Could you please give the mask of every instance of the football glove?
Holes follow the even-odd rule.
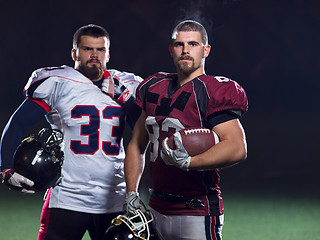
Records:
[[[34,184],[34,182],[23,176],[17,173],[12,169],[7,169],[0,172],[0,178],[1,178],[3,183],[5,184],[11,189],[22,192],[23,193],[27,193],[31,194],[36,192],[35,191],[27,189],[28,187],[32,187]]]
[[[185,171],[189,171],[189,167],[191,159],[191,157],[183,146],[181,136],[179,133],[175,133],[174,136],[174,143],[177,149],[173,150],[168,146],[168,137],[163,140],[162,145],[161,157],[167,165],[172,165],[177,167],[180,168]]]
[[[132,94],[129,89],[127,89],[125,85],[116,77],[112,77],[108,71],[105,71],[104,74],[105,79],[104,80],[102,84],[101,90],[108,95],[119,104],[122,105],[126,103],[130,98],[132,95]]]
[[[126,213],[129,215],[135,215],[137,210],[139,209],[140,210],[144,213],[148,212],[147,211],[147,209],[144,204],[140,197],[138,192],[128,192],[127,194],[126,192],[125,209]]]

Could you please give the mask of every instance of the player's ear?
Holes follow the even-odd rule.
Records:
[[[171,56],[172,56],[172,45],[170,43],[169,47],[169,51]]]
[[[211,49],[211,46],[208,44],[204,46],[204,58],[208,57]]]
[[[109,62],[110,58],[110,51],[108,49],[107,58],[107,64]]]
[[[71,51],[71,56],[74,61],[77,61],[78,58],[77,57],[76,49],[73,48]]]

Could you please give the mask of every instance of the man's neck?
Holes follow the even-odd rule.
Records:
[[[195,78],[205,74],[204,70],[200,71],[195,71],[190,74],[184,74],[180,72],[178,72],[178,82],[179,86],[181,86],[189,82],[190,81],[191,81]]]

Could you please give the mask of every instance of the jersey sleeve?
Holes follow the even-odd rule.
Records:
[[[209,97],[210,97],[207,111],[206,115],[207,117],[218,112],[222,111],[226,111],[228,110],[239,117],[241,117],[248,109],[248,102],[246,94],[243,88],[236,82],[225,77],[215,77],[207,82],[207,88],[209,92]]]
[[[141,84],[139,84],[138,88],[136,90],[136,96],[135,103],[139,108],[143,109],[142,98],[140,90],[141,88]]]
[[[157,73],[148,77],[139,84],[136,91],[136,99],[135,103],[142,109],[144,108],[144,103],[145,99],[147,96],[147,94],[149,86],[153,84],[159,78],[164,76],[166,74],[162,73]]]
[[[141,84],[139,84],[138,88],[136,90],[136,96],[135,103],[139,108],[143,109],[142,97],[141,90]]]
[[[1,169],[13,168],[13,159],[14,153],[19,144],[24,132],[31,126],[36,123],[45,115],[47,111],[38,103],[30,99],[26,99],[19,107],[11,117],[6,126],[1,137],[0,150],[1,155],[0,162]]]
[[[52,106],[55,98],[55,93],[59,93],[60,92],[56,90],[59,84],[59,80],[61,80],[57,74],[57,71],[61,70],[62,68],[63,67],[58,67],[56,68],[43,68],[36,70],[33,72],[24,88],[24,92],[25,96],[36,100],[40,100],[44,102],[49,106]]]

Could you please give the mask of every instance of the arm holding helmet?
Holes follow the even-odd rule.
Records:
[[[47,112],[46,110],[35,101],[29,98],[27,98],[18,108],[11,117],[4,129],[1,139],[1,162],[1,168],[0,177],[3,183],[5,183],[9,188],[26,193],[34,193],[34,191],[25,188],[33,185],[33,182],[25,177],[15,172],[14,169],[13,159],[14,153],[20,142],[25,131],[34,124],[38,122]]]
[[[125,177],[127,186],[126,203],[126,210],[127,214],[135,214],[138,209],[143,212],[147,211],[145,206],[142,200],[139,195],[138,191],[138,187],[143,171],[145,162],[145,154],[149,141],[149,137],[147,131],[145,127],[145,118],[146,114],[143,110],[134,128],[133,134],[130,142],[127,148],[127,153],[124,162]]]

